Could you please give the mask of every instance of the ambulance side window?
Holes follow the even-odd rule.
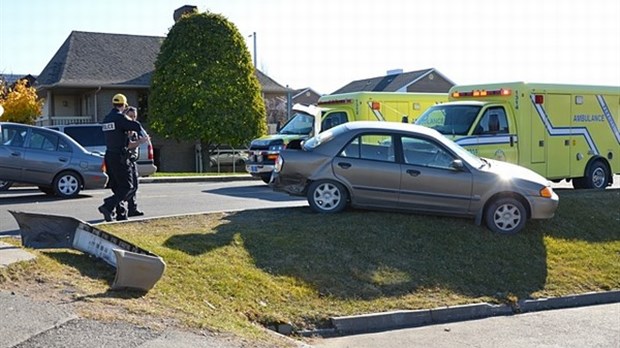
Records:
[[[493,107],[486,110],[480,121],[477,126],[474,134],[488,134],[492,135],[497,134],[506,134],[509,132],[508,123],[505,111],[503,107]]]
[[[341,124],[348,122],[347,116],[346,112],[335,112],[328,114],[328,116],[327,117],[323,119],[321,126],[321,131],[325,131],[326,130],[334,127]]]

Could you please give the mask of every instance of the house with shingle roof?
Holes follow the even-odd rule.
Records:
[[[129,105],[138,106],[138,120],[143,123],[148,131],[148,96],[155,62],[165,37],[73,31],[65,41],[38,77],[36,82],[37,92],[45,100],[41,117],[37,121],[37,125],[51,125],[75,123],[96,123],[102,121],[111,108],[111,101],[114,94],[122,93],[127,96]],[[155,155],[155,161],[161,171],[194,171],[194,141],[182,142],[160,139],[155,135],[152,139]],[[262,93],[266,103],[272,99],[285,100],[288,88],[284,87],[257,69],[255,71],[262,88]]]
[[[297,103],[308,105],[316,105],[321,95],[309,87],[305,87],[307,88],[298,89],[292,92],[291,100],[293,105]]]
[[[336,94],[367,91],[380,92],[408,92],[441,93],[447,93],[451,87],[456,84],[450,80],[434,68],[408,72],[404,72],[400,69],[390,71],[384,76],[376,77],[353,81],[330,94]]]
[[[18,80],[21,80],[26,79],[26,86],[31,87],[37,79],[37,75],[25,74],[0,74],[0,81],[4,86],[5,87],[9,88],[13,88],[15,84]]]

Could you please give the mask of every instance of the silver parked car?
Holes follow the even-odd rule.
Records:
[[[89,151],[104,155],[106,150],[105,140],[101,124],[72,124],[70,125],[62,125],[48,126],[46,127],[59,131],[68,135]],[[154,163],[154,158],[153,147],[150,140],[138,146],[138,160],[136,161],[139,176],[145,177],[153,174],[158,170]]]
[[[55,195],[65,198],[74,197],[83,189],[97,189],[104,188],[108,179],[107,175],[103,171],[103,157],[88,151],[70,137],[64,134],[53,130],[35,126],[4,122],[0,122],[0,182],[17,182],[35,185],[46,194]]]
[[[471,217],[479,224],[483,222],[493,231],[506,234],[516,233],[523,229],[527,219],[547,219],[553,217],[558,205],[558,197],[543,177],[528,169],[507,163],[476,157],[436,131],[428,128],[409,124],[390,122],[350,122],[328,130],[306,141],[299,150],[288,149],[281,152],[269,185],[276,191],[283,191],[293,195],[306,196],[312,210],[323,213],[333,213],[342,211],[348,203],[354,207],[419,212]]]

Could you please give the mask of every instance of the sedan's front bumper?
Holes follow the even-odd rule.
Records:
[[[529,202],[531,207],[531,219],[548,219],[553,217],[557,209],[559,202],[559,197],[554,191],[551,198],[547,198],[539,196],[532,196],[528,197]]]

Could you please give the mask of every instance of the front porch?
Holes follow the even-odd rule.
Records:
[[[61,125],[80,124],[84,124],[97,123],[92,116],[55,116],[51,117],[47,116],[42,116],[37,119],[35,124],[38,126],[50,126]]]

